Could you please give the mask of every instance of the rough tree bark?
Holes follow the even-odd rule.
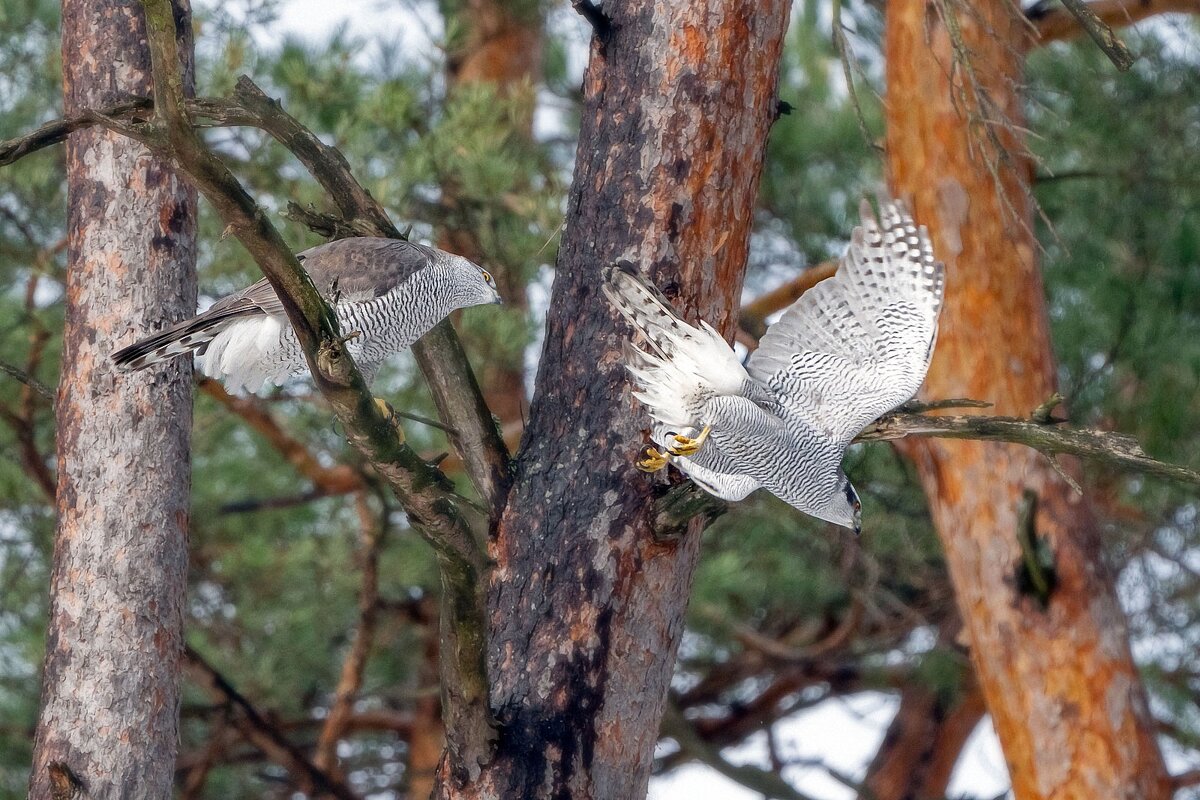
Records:
[[[1098,531],[1088,508],[1041,454],[1001,444],[924,439],[906,446],[917,466],[946,555],[978,677],[1005,754],[1018,799],[1050,798],[1167,798],[1170,792],[1139,677],[1129,651],[1126,622],[1102,559]],[[994,402],[997,414],[1026,414],[1053,393],[1055,374],[1027,186],[1031,168],[1020,140],[1022,61],[1029,31],[1014,4],[1001,0],[964,4],[934,0],[894,0],[887,5],[886,54],[888,68],[887,149],[892,191],[912,200],[916,217],[931,228],[936,252],[947,264],[947,295],[938,346],[925,387],[930,397],[976,397]],[[1022,590],[1018,530],[1024,490],[1036,492],[1035,530],[1052,551],[1054,579],[1045,607]]]
[[[688,317],[702,315],[731,337],[767,132],[775,116],[777,71],[789,5],[784,1],[711,0],[605,3],[584,84],[585,102],[567,225],[560,250],[537,386],[511,492],[490,550],[495,564],[489,596],[491,702],[500,727],[496,753],[475,777],[445,760],[439,775],[440,798],[521,797],[636,798],[645,793],[699,544],[699,519],[690,535],[671,543],[656,543],[650,528],[655,481],[632,467],[645,424],[628,392],[619,349],[629,332],[610,310],[599,290],[601,267],[622,256],[646,268]]]
[[[179,361],[131,377],[115,373],[107,357],[114,347],[188,316],[195,311],[195,193],[172,169],[133,141],[98,127],[72,133],[67,144],[68,240],[67,312],[62,367],[57,398],[58,511],[41,713],[37,727],[30,796],[36,800],[65,797],[80,784],[91,799],[162,798],[171,795],[178,736],[179,671],[186,572],[190,472],[191,366]],[[142,11],[136,0],[65,0],[63,7],[64,91],[67,115],[151,92],[150,67]],[[177,0],[176,15],[182,22],[181,52],[192,53],[188,0]]]

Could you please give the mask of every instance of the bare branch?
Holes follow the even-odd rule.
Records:
[[[262,498],[249,498],[227,502],[218,507],[218,513],[222,515],[245,514],[269,510],[275,510],[291,508],[320,500],[331,495],[318,489],[312,489],[299,494]]]
[[[7,363],[0,361],[0,372],[4,373],[28,387],[48,401],[53,403],[55,399],[54,391],[23,369]]]
[[[1110,29],[1134,24],[1146,18],[1167,13],[1179,13],[1200,14],[1200,0],[1096,0],[1085,5],[1085,10]],[[1038,3],[1031,7],[1027,13],[1032,25],[1037,45],[1074,38],[1085,31],[1078,18],[1066,8]]]
[[[1106,23],[1082,0],[1060,0],[1063,4],[1078,21],[1083,28],[1119,71],[1126,71],[1130,69],[1135,59],[1123,41],[1118,38],[1110,26]]]
[[[820,640],[799,646],[764,635],[749,625],[720,620],[721,624],[729,625],[732,629],[733,636],[746,648],[758,651],[776,661],[787,663],[806,663],[825,656],[846,646],[853,635],[857,632],[864,615],[864,607],[862,601],[856,598],[846,613],[833,630]]]
[[[1077,429],[1012,417],[976,416],[933,416],[918,414],[893,413],[885,416],[865,429],[855,441],[877,441],[916,436],[1005,442],[1025,445],[1046,454],[1061,454],[1072,455],[1128,470],[1200,486],[1200,473],[1186,467],[1162,462],[1147,456],[1136,440],[1125,434],[1089,429]]]
[[[82,114],[68,119],[51,121],[25,135],[0,143],[0,166],[6,166],[29,154],[64,141],[71,132],[92,126],[97,123],[91,114]],[[143,117],[152,104],[147,98],[135,98],[99,111],[105,116],[115,118],[128,118],[140,113]]]
[[[356,510],[360,521],[362,540],[359,553],[362,573],[359,597],[359,621],[343,663],[333,700],[321,731],[314,754],[314,763],[320,768],[328,770],[335,768],[337,743],[345,734],[353,709],[353,703],[360,690],[368,656],[373,644],[379,609],[378,585],[380,552],[387,530],[387,510],[377,515],[370,507],[365,493],[360,493],[355,500]]]
[[[704,740],[674,703],[668,703],[662,722],[662,732],[677,742],[682,755],[700,762],[740,784],[769,798],[780,800],[812,800],[808,796],[797,791],[778,774],[750,765],[735,765],[725,759],[717,747]]]
[[[225,408],[239,417],[250,427],[266,439],[299,473],[312,482],[318,496],[337,495],[367,489],[362,474],[348,465],[340,464],[329,467],[323,466],[307,446],[285,431],[270,413],[256,399],[231,395],[216,381],[205,378],[198,381],[200,391],[208,395]]]
[[[194,682],[216,700],[237,710],[231,722],[251,744],[257,747],[269,758],[297,775],[305,786],[344,800],[357,800],[357,796],[347,786],[313,764],[306,755],[288,740],[279,729],[254,707],[225,677],[189,646],[184,650],[184,665]]]
[[[1179,792],[1185,789],[1200,785],[1200,769],[1192,769],[1176,775],[1172,776],[1171,780],[1174,791]]]
[[[591,0],[571,0],[572,7],[591,25],[596,36],[602,41],[606,40],[612,33],[612,23],[608,16]]]

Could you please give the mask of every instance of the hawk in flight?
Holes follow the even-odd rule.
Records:
[[[703,320],[697,328],[683,321],[664,296],[627,262],[606,268],[603,290],[613,305],[642,336],[641,347],[626,346],[626,365],[636,384],[635,394],[654,420],[651,436],[655,444],[638,466],[652,472],[672,462],[701,487],[724,500],[739,501],[761,486],[806,514],[858,531],[861,527],[861,503],[841,466],[845,450],[860,431],[877,418],[912,398],[925,377],[935,341],[944,288],[944,265],[935,259],[926,229],[917,227],[901,202],[884,203],[879,223],[864,202],[861,221],[835,275],[804,293],[766,333],[744,366],[719,333]]]
[[[341,330],[358,334],[346,342],[348,350],[369,384],[388,355],[405,349],[456,308],[501,302],[494,280],[488,272],[467,259],[414,242],[382,238],[360,237],[339,240],[308,249],[297,256],[320,292],[333,304]],[[200,370],[209,377],[221,378],[232,389],[242,387],[254,393],[307,369],[303,352],[274,290],[264,278],[238,293],[223,298],[201,314],[116,352],[111,358],[122,370],[135,371],[184,353],[195,352]]]

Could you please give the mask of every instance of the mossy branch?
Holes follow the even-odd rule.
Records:
[[[1122,469],[1200,486],[1200,472],[1181,466],[1160,461],[1148,456],[1134,438],[1126,434],[1090,429],[1065,427],[1052,418],[1039,419],[995,416],[934,416],[916,413],[892,413],[873,423],[858,436],[856,441],[876,441],[918,436],[1003,442],[1025,445],[1048,455],[1072,455]]]
[[[231,98],[184,98],[172,102],[187,113],[192,128],[218,126],[259,128],[290,150],[321,185],[337,207],[339,215],[326,214],[294,205],[289,206],[289,214],[325,237],[370,236],[405,238],[368,191],[355,179],[342,153],[324,143],[258,88],[248,77],[241,77]],[[448,321],[440,322],[411,348],[427,380],[442,419],[448,425],[450,440],[463,460],[466,472],[495,518],[501,508],[510,483],[509,453],[481,392],[457,335]],[[144,123],[154,116],[154,101],[147,98],[132,98],[107,108],[91,110],[74,117],[50,122],[23,136],[0,143],[0,166],[8,165],[29,154],[64,141],[71,132],[99,124],[146,142],[158,136],[159,129]],[[177,136],[187,135],[181,130],[175,130]]]
[[[427,380],[441,417],[452,430],[449,437],[462,457],[467,473],[494,516],[498,514],[509,486],[509,454],[482,395],[461,344],[449,322],[443,320],[411,348]],[[334,224],[331,233],[405,238],[387,216],[380,205],[354,177],[342,153],[324,143],[244,75],[238,80],[231,100],[196,102],[195,113],[225,126],[254,126],[268,133],[297,157],[333,200],[342,218],[341,226]]]

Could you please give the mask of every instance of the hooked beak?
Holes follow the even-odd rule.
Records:
[[[494,296],[493,304],[499,305],[503,305],[503,300],[498,291],[499,290],[493,290]]]

